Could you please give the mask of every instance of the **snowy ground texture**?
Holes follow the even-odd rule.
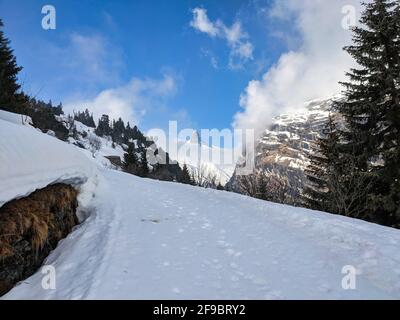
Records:
[[[17,286],[2,298],[9,299],[279,299],[305,299],[400,298],[400,231],[348,218],[256,200],[236,194],[140,178],[102,167],[78,149],[39,132],[29,126],[10,123],[0,120],[0,200],[24,195],[44,185],[58,181],[81,183],[80,214],[89,216],[49,255],[46,264],[54,265],[56,272],[56,290],[43,290],[41,283],[44,275],[40,271]],[[355,290],[343,290],[342,285],[342,267],[350,264],[358,269]]]

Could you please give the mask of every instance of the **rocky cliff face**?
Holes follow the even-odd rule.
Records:
[[[77,191],[69,185],[61,184],[56,184],[37,191],[25,198],[11,201],[0,208],[0,296],[9,290],[19,281],[28,277],[36,272],[50,252],[57,246],[58,241],[66,237],[78,222],[76,214],[77,202]]]
[[[300,110],[290,114],[284,114],[274,118],[273,123],[269,129],[264,132],[260,139],[256,142],[255,163],[255,171],[264,174],[268,177],[274,176],[280,180],[285,181],[286,186],[284,203],[296,205],[301,204],[301,194],[306,182],[305,168],[308,166],[308,158],[311,151],[312,145],[320,135],[329,115],[329,110],[332,104],[332,99],[309,102]],[[230,187],[237,192],[243,192],[238,181],[239,177],[234,174],[229,183]]]

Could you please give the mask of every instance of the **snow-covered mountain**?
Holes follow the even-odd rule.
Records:
[[[213,156],[219,155],[222,160],[225,150],[215,146],[210,146],[205,142],[201,140],[200,134],[196,131],[194,131],[191,138],[186,141],[178,141],[178,149],[177,160],[182,167],[185,163],[193,175],[195,179],[214,180],[215,183],[225,185],[232,176],[235,168],[235,162],[225,164],[221,161],[221,163],[217,163],[213,160]]]
[[[303,107],[289,114],[283,114],[274,118],[271,127],[265,131],[256,142],[255,159],[255,170],[259,170],[267,176],[275,176],[287,184],[285,203],[294,204],[299,203],[300,196],[306,182],[305,170],[309,162],[309,155],[311,151],[312,145],[321,134],[322,130],[328,119],[333,99],[325,99],[323,100],[315,100],[305,103]],[[241,191],[238,182],[238,178],[235,173],[228,184],[236,191]]]
[[[398,249],[400,242],[400,231],[351,218],[266,202],[233,193],[141,178],[111,169],[92,157],[86,150],[44,134],[27,124],[15,123],[0,119],[0,208],[5,201],[25,196],[36,189],[58,182],[71,184],[81,192],[78,198],[81,223],[66,239],[61,241],[44,263],[56,269],[56,289],[46,291],[42,286],[43,274],[40,270],[28,279],[20,283],[2,298],[7,299],[100,299],[108,298],[167,299],[317,299],[400,298],[400,253]],[[356,288],[347,291],[342,281],[348,273],[349,268],[356,271]]]

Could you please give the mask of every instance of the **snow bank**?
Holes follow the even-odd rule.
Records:
[[[2,120],[16,124],[21,125],[30,125],[32,124],[32,120],[29,116],[13,113],[2,110],[0,110],[0,120]]]
[[[1,112],[0,131],[0,206],[12,199],[25,196],[34,191],[50,184],[61,182],[67,183],[75,185],[80,185],[95,175],[95,166],[75,147],[58,140],[55,138],[44,134],[29,126],[21,125],[21,115],[9,113]]]

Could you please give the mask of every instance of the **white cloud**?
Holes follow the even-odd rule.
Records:
[[[275,4],[268,16],[269,19],[284,19],[289,23],[295,24],[296,32],[301,35],[301,46],[296,50],[283,53],[277,63],[270,68],[260,80],[251,80],[240,99],[240,105],[244,110],[235,114],[233,126],[243,128],[254,128],[257,135],[267,128],[274,116],[299,107],[306,101],[318,98],[328,97],[340,92],[341,88],[338,82],[345,79],[345,72],[354,65],[354,60],[341,48],[350,43],[351,32],[342,28],[341,22],[343,18],[342,9],[344,5],[354,5],[360,13],[360,2],[356,0],[338,0],[334,1],[316,0],[307,0],[301,1],[293,0],[281,1],[275,0]]]
[[[232,69],[238,69],[242,68],[243,64],[243,61],[252,60],[253,58],[253,45],[249,42],[245,41],[247,42],[240,43],[232,48],[229,59],[229,67]]]
[[[74,70],[78,71],[80,78],[96,83],[112,83],[119,79],[119,72],[122,65],[119,51],[113,46],[109,42],[106,38],[99,34],[86,35],[78,33],[71,33],[69,44],[64,50],[63,55],[65,65]]]
[[[208,19],[206,10],[201,8],[196,8],[194,9],[193,10],[193,19],[190,24],[192,27],[196,29],[213,37],[217,36],[219,33],[219,29]]]
[[[144,79],[134,78],[126,84],[122,86],[101,91],[98,95],[91,99],[79,99],[67,102],[64,109],[68,112],[80,110],[87,108],[94,114],[96,120],[103,114],[108,114],[110,118],[117,119],[120,117],[125,121],[130,121],[131,124],[139,124],[142,119],[146,114],[149,109],[161,104],[169,97],[176,92],[176,82],[173,76],[165,74],[161,79],[154,79],[146,78]]]
[[[221,26],[219,27],[224,31],[225,37],[230,45],[234,46],[235,45],[241,41],[241,39],[247,37],[245,33],[242,30],[241,24],[239,22],[235,22],[230,28],[226,27],[224,24],[220,23],[217,24]]]
[[[242,67],[243,63],[253,59],[253,53],[254,47],[248,40],[248,34],[242,30],[241,22],[237,21],[230,27],[226,26],[220,19],[213,22],[209,20],[206,9],[200,8],[196,8],[192,10],[193,18],[190,24],[194,29],[207,34],[212,37],[217,37],[225,40],[230,48],[229,67],[234,69]]]

